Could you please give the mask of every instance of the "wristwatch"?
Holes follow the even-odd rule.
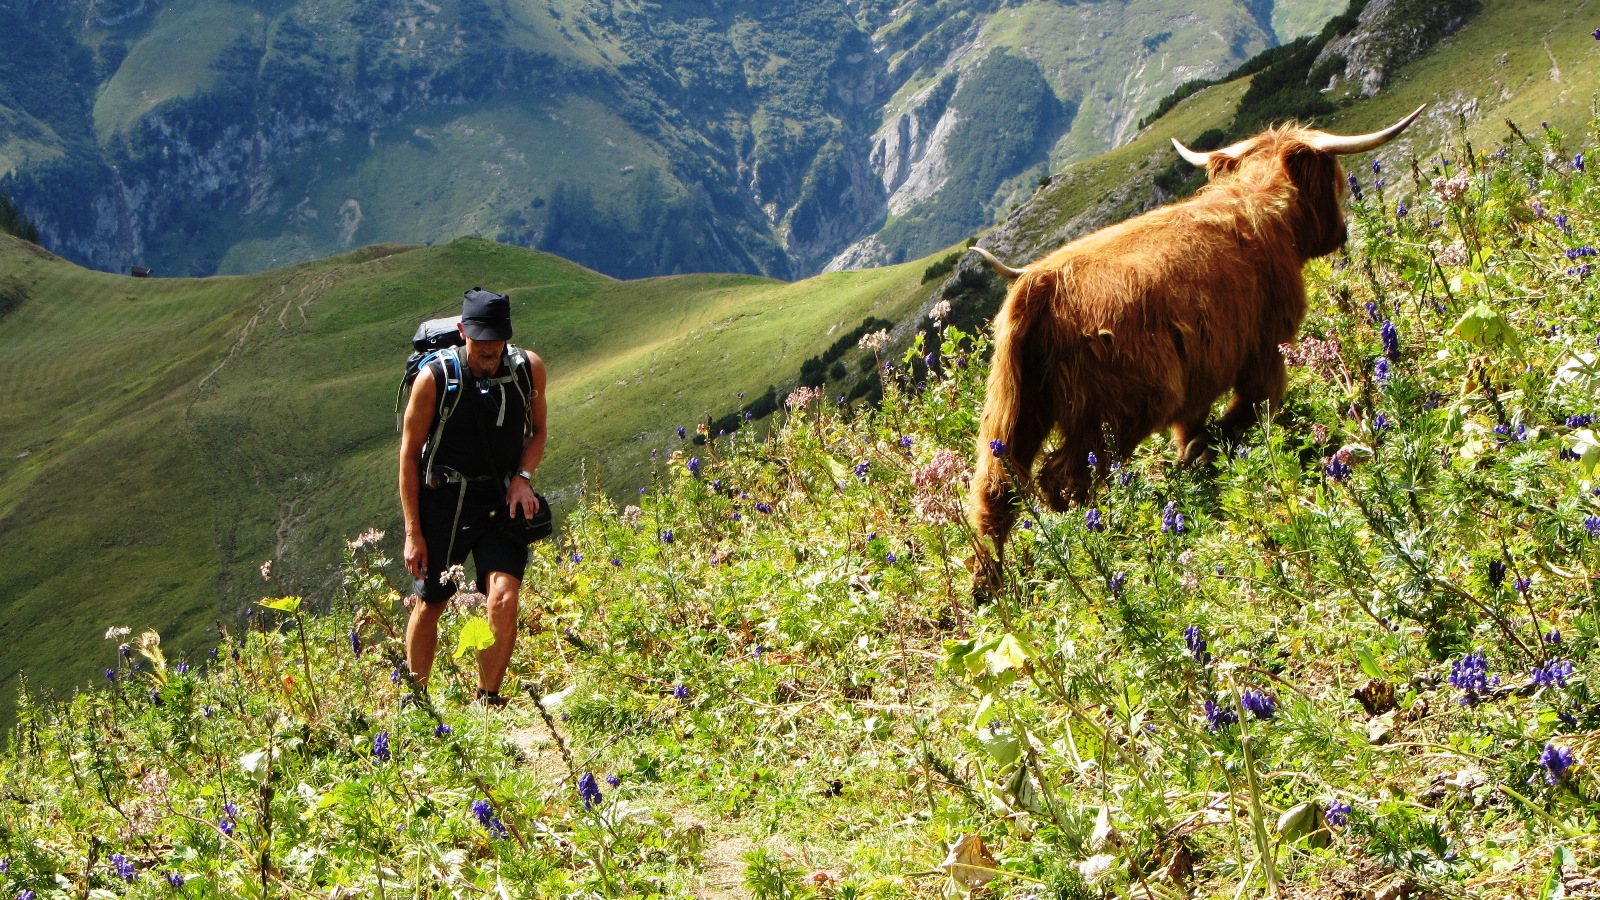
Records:
[[[525,470],[519,470],[516,474],[527,481],[531,484],[533,476],[532,472]]]

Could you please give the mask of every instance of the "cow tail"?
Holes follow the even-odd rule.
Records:
[[[1017,279],[995,323],[994,343],[977,446],[977,466],[968,504],[977,534],[993,537],[997,544],[1003,542],[1011,524],[1011,475],[1007,468],[1020,469],[1012,455],[1018,432],[1019,416],[1025,413],[1024,405],[1038,400],[1028,397],[1025,369],[1030,356],[1037,353],[1033,331],[1043,323],[1047,326],[1053,281],[1046,273],[1027,272]],[[1025,479],[1029,473],[1018,470],[1017,475]]]

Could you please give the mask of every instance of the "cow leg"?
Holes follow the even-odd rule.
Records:
[[[1235,385],[1233,401],[1218,422],[1218,430],[1227,441],[1235,442],[1258,421],[1258,408],[1265,403],[1269,417],[1281,406],[1286,384],[1286,366],[1275,345],[1267,352],[1259,353],[1247,363]]]
[[[975,554],[971,562],[973,591],[979,595],[991,594],[999,590],[1003,548],[1016,519],[1015,502],[1019,489],[1025,490],[1036,458],[1049,431],[1049,422],[1038,411],[1018,410],[1013,431],[1008,437],[990,432],[987,415],[979,438],[977,471],[972,481],[968,505],[977,537]],[[1005,446],[998,457],[990,447],[993,440],[1000,440]],[[1013,483],[1013,474],[1023,482],[1020,486]]]

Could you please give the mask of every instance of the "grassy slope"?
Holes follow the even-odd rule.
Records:
[[[37,384],[0,408],[0,517],[8,538],[0,547],[0,671],[9,677],[26,663],[37,684],[61,688],[90,674],[77,651],[112,620],[156,627],[177,645],[194,646],[218,614],[216,594],[251,599],[260,562],[271,557],[303,583],[319,581],[343,538],[369,526],[394,527],[392,402],[407,339],[417,320],[450,312],[463,285],[481,283],[514,296],[520,342],[544,355],[551,372],[551,445],[540,486],[558,497],[568,496],[584,471],[616,490],[648,481],[650,449],[669,447],[670,428],[738,408],[740,390],[754,394],[793,375],[798,363],[871,314],[897,318],[924,297],[915,266],[840,275],[789,285],[740,276],[689,276],[620,283],[545,255],[471,239],[435,248],[375,247],[339,258],[249,277],[140,281],[83,270],[4,239],[4,268],[29,284],[33,297],[8,317],[0,345],[9,384]],[[40,335],[96,363],[94,381],[59,376],[39,359]]]

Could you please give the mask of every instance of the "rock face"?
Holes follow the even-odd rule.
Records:
[[[203,275],[271,267],[379,241],[442,241],[469,233],[549,250],[621,278],[716,269],[796,278],[822,270],[893,262],[933,251],[1000,218],[1054,167],[1128,139],[1139,113],[1182,80],[1221,73],[1273,41],[1268,0],[1205,0],[1173,15],[1149,0],[1064,6],[1051,0],[958,0],[888,7],[849,0],[799,0],[777,5],[671,0],[647,7],[606,0],[519,17],[480,0],[444,5],[408,0],[325,5],[296,0],[208,21],[204,47],[174,74],[166,56],[190,41],[191,13],[151,0],[0,0],[0,29],[26,31],[26,44],[51,50],[48,62],[8,66],[0,49],[0,153],[24,161],[0,185],[39,227],[43,245],[80,263],[115,272],[143,263],[166,275]],[[32,84],[30,70],[56,73]]]
[[[1334,89],[1341,81],[1358,86],[1361,96],[1372,97],[1382,88],[1388,76],[1407,62],[1417,58],[1440,40],[1456,31],[1482,7],[1478,0],[1371,0],[1360,12],[1356,30],[1329,43],[1317,59],[1318,66],[1337,59],[1344,59],[1344,70],[1327,86]]]

